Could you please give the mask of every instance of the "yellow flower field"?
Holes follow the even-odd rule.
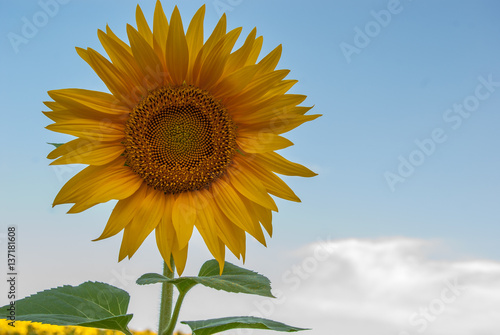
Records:
[[[56,326],[38,323],[34,323],[25,321],[15,321],[15,327],[9,326],[7,320],[2,319],[0,322],[0,335],[123,335],[123,333],[117,331],[97,329],[85,327]],[[156,332],[147,330],[145,331],[131,331],[135,335],[156,335]],[[186,335],[176,331],[175,335]]]

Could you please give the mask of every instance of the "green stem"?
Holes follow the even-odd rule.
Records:
[[[180,293],[175,305],[175,307],[168,327],[162,335],[172,335],[176,325],[183,300],[190,288],[189,288],[181,292],[180,292]]]
[[[167,334],[171,335],[173,333],[168,333],[165,331],[167,327],[169,327],[172,316],[173,289],[173,284],[165,282],[163,282],[162,285],[160,312],[159,323],[158,334]],[[170,279],[174,278],[175,265],[174,264],[173,258],[171,258],[170,262],[172,266],[172,270],[171,272],[168,266],[164,261],[163,275]]]

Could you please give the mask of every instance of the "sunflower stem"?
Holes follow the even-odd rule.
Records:
[[[162,335],[172,335],[176,326],[181,306],[185,296],[187,292],[189,289],[185,291],[181,291],[178,298],[177,299],[173,313],[169,323],[168,327]]]
[[[162,285],[160,312],[159,323],[158,334],[166,334],[170,335],[173,333],[167,333],[166,331],[170,324],[172,317],[173,290],[173,284],[165,282],[163,282]],[[164,261],[163,270],[163,275],[170,279],[174,278],[175,265],[172,256],[170,263],[172,266],[172,272],[166,263]]]

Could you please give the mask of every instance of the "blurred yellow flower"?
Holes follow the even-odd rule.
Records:
[[[28,322],[29,321],[16,321],[14,327],[8,325],[8,321],[0,318],[0,335],[123,335],[123,333],[119,331],[106,330],[84,327],[57,326],[45,324]],[[156,332],[146,330],[144,331],[131,331],[135,335],[156,335]],[[176,332],[175,335],[183,335],[182,333]]]

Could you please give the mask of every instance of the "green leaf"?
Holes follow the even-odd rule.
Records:
[[[168,278],[160,274],[154,273],[148,273],[143,275],[138,279],[137,279],[136,283],[140,285],[157,284],[155,283],[167,282],[172,281]]]
[[[46,143],[54,146],[57,148],[65,143]]]
[[[126,291],[104,283],[94,282],[86,282],[76,287],[67,285],[39,292],[35,294],[15,302],[15,308],[16,320],[38,322],[54,325],[65,326],[79,326],[99,328],[121,331],[128,335],[132,335],[127,326],[133,315],[126,314],[130,297]],[[6,310],[9,306],[1,307],[2,312]],[[5,313],[1,313],[0,318],[6,318]]]
[[[164,282],[169,282],[177,286],[180,292],[184,292],[188,290],[196,284],[201,284],[208,287],[229,292],[251,294],[269,297],[274,297],[271,292],[270,280],[264,276],[250,270],[239,267],[228,262],[225,262],[223,273],[219,276],[220,270],[217,260],[209,260],[201,268],[198,277],[183,277],[175,279],[170,279],[159,274],[149,273],[142,276],[137,280],[137,284],[143,285]]]
[[[308,329],[289,326],[285,324],[278,322],[266,319],[254,317],[247,317],[242,316],[238,317],[229,317],[214,319],[195,321],[182,321],[181,323],[186,324],[192,329],[193,335],[208,335],[232,329],[243,328],[261,329],[285,332],[295,332],[304,330],[308,330]]]

